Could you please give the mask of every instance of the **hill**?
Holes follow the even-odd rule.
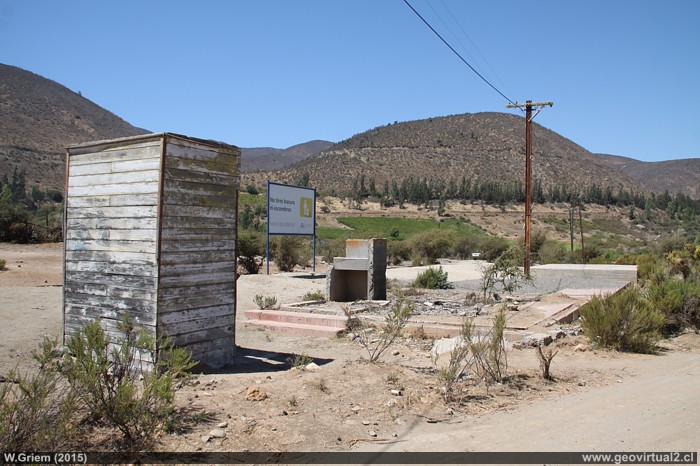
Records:
[[[27,187],[38,186],[63,189],[65,174],[65,149],[68,145],[87,141],[143,134],[149,131],[135,127],[75,92],[58,83],[17,67],[0,64],[0,177],[6,174],[10,176],[15,167],[26,170]]]
[[[641,183],[648,189],[659,194],[667,191],[672,194],[681,193],[696,199],[700,199],[700,159],[686,159],[652,162],[644,162],[628,157],[605,154],[593,154],[600,160]]]
[[[315,140],[304,143],[295,145],[285,149],[280,149],[267,147],[261,148],[241,148],[241,172],[272,171],[282,169],[302,161],[331,147],[333,143],[328,141],[318,140]]]
[[[249,176],[250,182],[259,183],[267,177],[280,181],[292,182],[308,175],[309,184],[321,190],[347,191],[360,174],[373,179],[379,187],[386,180],[400,182],[408,177],[447,181],[464,177],[485,181],[506,182],[522,182],[524,175],[524,121],[522,117],[503,113],[476,113],[455,115],[393,124],[376,128],[354,136],[285,170]],[[638,181],[605,163],[585,149],[566,138],[538,124],[533,124],[533,176],[541,181],[544,186],[565,186],[579,190],[592,185],[614,188],[623,187],[628,191],[641,192],[647,189]]]

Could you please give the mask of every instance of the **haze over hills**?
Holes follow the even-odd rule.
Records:
[[[496,181],[522,180],[524,168],[524,120],[519,116],[500,113],[480,113],[447,116],[382,126],[356,135],[337,144],[316,140],[283,149],[263,148],[242,148],[243,183],[262,183],[269,178],[293,183],[308,173],[311,185],[323,190],[348,190],[359,173],[375,180],[380,187],[384,180],[399,180],[411,176],[446,180],[464,176]],[[0,64],[0,178],[16,169],[26,171],[27,186],[64,189],[65,146],[82,142],[143,134],[149,131],[134,126],[61,84],[16,67]],[[594,154],[552,131],[534,123],[533,128],[533,175],[545,183],[582,187],[592,183],[602,186],[623,187],[630,191],[682,192],[696,198],[700,196],[700,159],[647,163],[623,157]]]
[[[477,113],[456,115],[399,123],[375,128],[352,137],[287,169],[250,178],[256,182],[267,176],[282,181],[293,182],[308,173],[310,185],[341,191],[349,190],[357,176],[363,173],[381,186],[385,179],[399,182],[408,177],[447,180],[451,178],[478,178],[482,181],[523,181],[524,171],[524,121],[522,117],[503,113]],[[602,161],[587,150],[547,128],[533,124],[533,176],[541,180],[544,186],[559,185],[582,189],[593,184],[603,187],[624,188],[628,191],[638,192],[647,191],[643,184]]]

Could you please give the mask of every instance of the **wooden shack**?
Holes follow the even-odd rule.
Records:
[[[171,337],[176,345],[188,349],[195,360],[216,368],[232,362],[235,351],[236,276],[236,250],[240,149],[226,144],[167,133],[160,133],[70,146],[67,151],[64,268],[63,331],[64,338],[82,325],[97,318],[110,333],[117,334],[117,322],[128,312],[137,325],[157,337]]]

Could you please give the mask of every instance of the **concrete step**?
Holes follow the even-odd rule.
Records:
[[[246,321],[257,321],[287,323],[320,327],[326,327],[338,330],[345,329],[347,319],[345,316],[322,314],[307,313],[275,310],[250,310],[245,312]]]
[[[251,327],[262,328],[269,331],[299,336],[322,337],[335,337],[344,329],[334,327],[277,321],[265,320],[246,320],[243,324],[247,327]]]

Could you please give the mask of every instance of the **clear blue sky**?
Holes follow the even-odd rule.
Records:
[[[282,148],[313,139],[337,141],[386,123],[461,113],[489,111],[519,113],[505,108],[506,101],[479,79],[399,0],[203,0],[199,1],[113,0],[0,0],[0,62],[29,70],[67,86],[133,124],[154,131],[168,131],[223,141],[243,147],[273,146]],[[521,102],[527,99],[555,101],[553,109],[545,108],[536,121],[594,152],[624,155],[647,161],[700,157],[700,0],[630,0],[514,1],[408,0],[461,54],[510,99]]]

